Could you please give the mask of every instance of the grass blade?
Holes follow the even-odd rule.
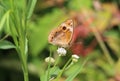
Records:
[[[35,5],[37,1],[38,0],[30,0],[28,1],[27,12],[25,12],[29,14],[27,14],[27,18],[28,20],[31,16],[33,12]]]
[[[6,23],[6,20],[10,12],[10,10],[8,10],[4,15],[1,20],[0,23],[0,32],[1,32],[3,28],[5,23]]]
[[[75,70],[74,73],[69,76],[65,81],[73,81],[73,80],[81,71],[83,67],[86,63],[88,60],[88,58],[87,58],[82,65]]]

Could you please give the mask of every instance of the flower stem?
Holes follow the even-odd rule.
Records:
[[[57,77],[55,81],[58,81],[65,69],[71,61],[73,59],[71,58],[70,58],[65,65]]]

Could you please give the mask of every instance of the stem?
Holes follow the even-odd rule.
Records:
[[[64,69],[67,70],[74,64],[73,61]]]
[[[27,22],[26,18],[27,14],[26,16],[26,7],[27,7],[25,2],[27,1],[25,0],[24,4],[24,8],[22,13],[24,14],[21,14],[21,9],[20,11],[18,7],[15,3],[15,0],[11,0],[11,11],[12,9],[11,18],[9,18],[13,21],[11,21],[13,25],[14,26],[11,25],[10,27],[12,35],[12,37],[14,41],[16,46],[16,50],[19,55],[19,56],[21,63],[24,77],[24,81],[29,81],[28,74],[27,58],[28,53],[27,49],[28,47],[27,42],[26,38],[27,40],[26,33]],[[17,35],[15,35],[14,30],[16,31]]]
[[[16,49],[19,55],[20,61],[21,61],[22,69],[24,77],[24,81],[29,81],[28,75],[28,71],[27,60],[27,55],[25,53],[25,49],[24,51],[20,48],[18,49]],[[20,42],[20,44],[21,44],[21,43]]]
[[[89,27],[93,30],[92,31],[94,34],[96,38],[99,43],[99,44],[103,51],[105,56],[107,57],[109,63],[112,65],[114,64],[114,62],[110,56],[109,52],[106,47],[104,43],[103,42],[102,38],[101,37],[95,28],[96,27],[92,28],[94,27]]]
[[[28,74],[28,70],[27,61],[27,57],[28,53],[27,55],[28,52],[26,52],[26,48],[25,48],[27,44],[26,43],[25,39],[23,39],[23,48],[22,46],[23,50],[20,50],[24,53],[22,53],[23,59],[22,57],[23,63],[23,67],[24,77],[24,81],[29,81]]]
[[[56,60],[54,65],[53,68],[55,68],[55,67],[58,63],[60,59],[60,55],[57,60]]]
[[[22,69],[24,77],[24,81],[29,81],[28,75],[28,71],[27,60],[27,56],[24,51],[20,50],[20,48],[16,49],[17,53],[18,52],[21,63],[22,67]]]
[[[104,53],[104,54],[107,58],[108,62],[112,65],[114,64],[114,62],[109,53],[109,52],[106,47],[99,33],[94,25],[95,24],[90,24],[90,26],[89,27],[95,36],[100,46]],[[86,20],[88,23],[91,23],[91,21],[89,17],[85,14]]]
[[[8,37],[10,35],[8,34],[6,35],[1,39],[0,40],[1,41],[2,41]]]
[[[61,71],[55,81],[59,81],[58,80],[61,76],[68,64],[71,62],[72,58],[70,58]]]
[[[47,77],[47,81],[49,81],[50,73],[50,67],[51,63],[49,63],[48,68]]]
[[[51,62],[49,60],[48,70],[47,74],[46,78],[47,76],[47,81],[49,81],[50,75],[50,68]],[[49,57],[53,56],[52,55],[52,50],[50,48],[50,56]],[[51,60],[51,59],[50,58],[50,60]]]
[[[28,72],[24,72],[24,81],[29,81],[28,78]]]
[[[27,62],[25,62],[25,64],[23,66],[23,71],[24,77],[24,81],[29,81],[28,75],[28,71]]]

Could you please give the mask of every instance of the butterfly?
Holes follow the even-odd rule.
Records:
[[[73,24],[73,20],[71,19],[69,19],[67,20],[59,25],[59,26],[51,31],[48,37],[48,42],[54,45],[56,45],[60,47],[64,47],[65,48],[70,46],[71,44],[71,42],[73,34],[73,28],[74,30]]]

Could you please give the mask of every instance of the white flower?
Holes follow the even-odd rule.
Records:
[[[80,57],[79,56],[74,54],[73,56],[72,54],[72,60],[73,62],[77,62]]]
[[[65,56],[67,52],[65,48],[60,47],[60,48],[57,49],[57,54],[58,52],[59,56]]]
[[[50,63],[54,63],[55,62],[54,58],[50,57],[46,57],[48,58],[45,58],[45,62]]]
[[[75,58],[77,59],[81,58],[77,55],[75,54],[71,56],[73,57],[71,58]]]

